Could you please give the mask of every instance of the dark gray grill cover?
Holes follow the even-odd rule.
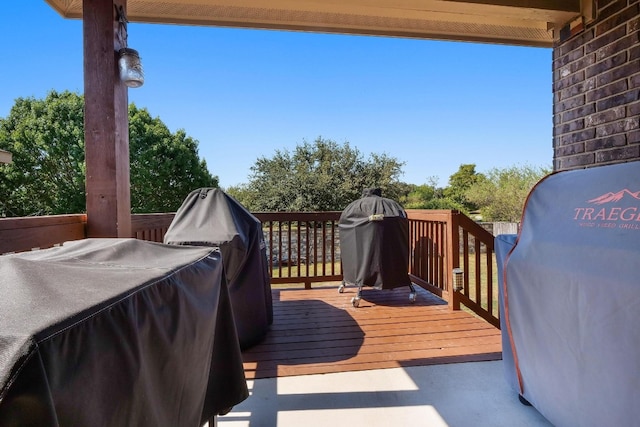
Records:
[[[272,300],[265,244],[261,222],[237,201],[220,189],[212,188],[202,188],[191,192],[180,207],[165,236],[164,242],[168,244],[211,246],[220,248],[224,265],[241,348],[245,349],[259,342],[268,330],[273,320]]]
[[[209,248],[178,247],[130,239],[88,239],[67,243],[57,248],[0,257],[0,426],[194,426],[239,403],[248,396],[241,357],[219,254]]]
[[[408,243],[408,219],[405,211],[397,202],[381,196],[379,189],[366,189],[363,193],[363,197],[349,204],[342,212],[339,220],[340,246],[344,283],[372,287],[376,289],[390,289],[411,284],[408,274],[409,248]]]
[[[503,262],[501,291],[504,325],[502,332],[506,337],[503,353],[509,382],[555,426],[634,426],[640,423],[640,163],[636,162],[555,173],[540,181],[530,193],[524,209],[522,228],[516,242],[507,236],[497,236],[497,255],[507,258]]]

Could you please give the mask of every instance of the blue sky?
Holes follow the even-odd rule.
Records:
[[[199,152],[224,188],[246,182],[255,159],[321,137],[342,143],[347,141],[364,154],[385,153],[405,163],[401,180],[418,185],[435,176],[443,187],[460,164],[475,163],[479,172],[516,165],[552,167],[552,94],[551,49],[364,36],[354,36],[130,23],[128,45],[140,52],[145,72],[145,85],[129,91],[129,100],[162,120],[173,132],[181,128],[199,142]],[[44,98],[49,90],[83,92],[82,28],[81,21],[64,19],[42,0],[20,0],[3,5],[4,20],[0,30],[4,43],[0,82],[0,117],[7,117],[17,97]]]

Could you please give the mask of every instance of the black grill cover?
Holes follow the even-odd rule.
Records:
[[[0,257],[0,426],[101,426],[195,426],[241,402],[248,396],[240,352],[219,254],[210,248],[177,247],[131,239],[87,239],[66,243],[61,247]]]
[[[164,242],[168,244],[211,246],[220,247],[241,348],[245,349],[259,342],[268,330],[273,318],[272,301],[265,243],[261,222],[231,196],[217,188],[202,188],[191,192],[180,207],[165,236]]]
[[[382,197],[379,189],[366,189],[363,193],[363,197],[349,204],[341,214],[339,221],[340,242],[343,273],[345,283],[361,286],[368,286],[378,289],[390,289],[411,284],[408,274],[409,248],[408,243],[408,219],[405,211],[398,203],[390,199]]]

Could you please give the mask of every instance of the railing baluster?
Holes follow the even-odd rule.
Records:
[[[287,276],[292,278],[292,265],[294,261],[294,256],[292,248],[292,229],[294,222],[289,220],[286,224],[287,228],[287,240],[286,244],[287,262]],[[298,273],[300,268],[300,253],[298,250],[295,261],[298,268]],[[298,237],[299,235],[299,229],[300,225],[298,222]]]
[[[282,234],[283,221],[279,221],[278,224],[278,267],[280,275],[281,278],[282,276],[283,254],[282,248],[283,248]]]
[[[493,315],[496,315],[493,312],[494,305],[493,304],[493,269],[492,254],[489,249],[485,249],[485,257],[487,273],[486,274],[487,281],[486,285],[487,293],[487,311]]]
[[[469,295],[469,234],[467,230],[462,230],[463,240],[463,250],[462,254],[463,264],[462,270],[463,268],[464,295]]]
[[[318,234],[318,223],[314,222],[313,225],[313,250],[312,248],[313,254],[313,274],[314,276],[318,276],[318,244],[319,244],[317,236]]]
[[[427,243],[429,254],[429,260],[428,271],[429,277],[432,283],[438,288],[442,289],[441,285],[438,280],[437,273],[437,250],[439,242],[438,241],[438,230],[437,223],[429,223],[429,239]]]
[[[326,229],[326,222],[322,222],[322,254],[321,261],[322,259],[322,276],[326,276],[326,240],[327,236]]]
[[[311,257],[309,253],[309,249],[311,248],[311,237],[309,234],[309,221],[305,225],[305,237],[306,235],[305,244],[305,258],[307,269],[306,267],[306,272],[305,277],[308,279],[311,274],[310,272],[311,268],[310,261],[311,263]],[[304,285],[305,288],[311,288],[311,282],[305,280]]]
[[[336,274],[336,267],[337,259],[336,248],[340,243],[340,235],[336,240],[336,230],[338,230],[338,234],[340,231],[337,227],[335,221],[331,221],[331,243],[332,241],[331,250],[331,273],[334,277]],[[342,274],[342,252],[340,252],[340,274]]]
[[[482,288],[481,286],[482,282],[481,269],[482,271],[481,252],[481,247],[480,242],[478,238],[474,238],[475,266],[476,266],[475,271],[475,300],[478,304],[482,305]]]
[[[443,254],[446,247],[446,240],[445,242],[446,235],[444,229],[444,224],[436,223],[435,226],[436,229],[437,243],[435,258],[436,263],[435,267],[436,271],[436,279],[438,284],[441,289],[448,291],[446,280],[443,276],[444,271],[443,258]]]
[[[273,248],[274,250],[273,239],[273,221],[268,221],[268,225],[269,235],[268,234],[269,245],[268,258],[269,256],[268,262],[270,277],[273,277],[274,275]]]

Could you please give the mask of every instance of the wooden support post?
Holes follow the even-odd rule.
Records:
[[[126,12],[126,0],[83,0],[84,70],[86,187],[87,237],[131,237],[130,179],[129,170],[128,101],[127,87],[119,80],[117,52],[126,42],[126,37],[122,37],[116,11],[121,9]]]
[[[458,220],[460,213],[457,211],[453,211],[449,214],[451,219],[448,223],[449,228],[447,231],[448,236],[447,240],[448,244],[448,251],[447,270],[446,274],[447,280],[447,289],[449,293],[448,303],[451,310],[460,310],[460,300],[454,288],[454,280],[453,269],[460,267],[460,257],[459,220]]]

